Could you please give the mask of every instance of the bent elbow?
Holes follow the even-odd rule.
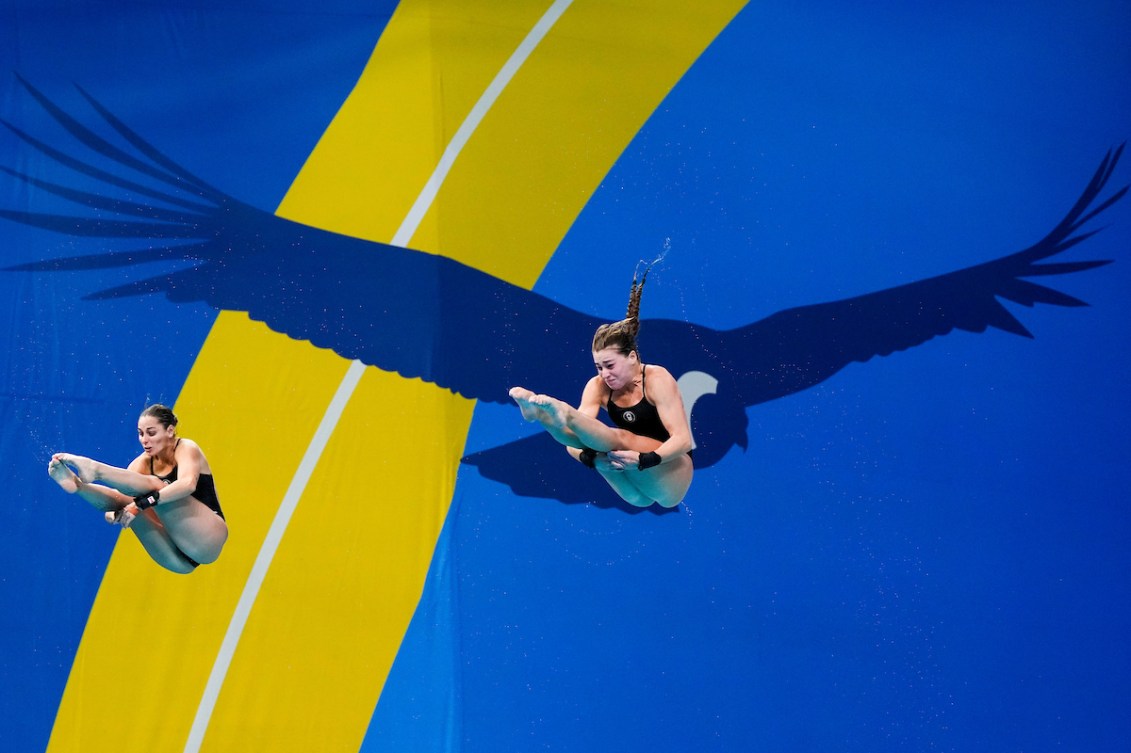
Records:
[[[683,435],[682,434],[673,438],[676,442],[675,446],[676,454],[688,454],[693,449],[691,440],[689,436]]]

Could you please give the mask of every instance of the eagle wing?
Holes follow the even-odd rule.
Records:
[[[595,318],[446,257],[329,232],[278,217],[229,197],[166,157],[80,88],[80,92],[129,149],[117,146],[59,108],[25,81],[30,94],[105,168],[66,153],[5,122],[20,139],[53,160],[102,184],[108,193],[92,193],[45,181],[8,168],[0,168],[18,179],[90,210],[78,216],[0,209],[0,217],[70,235],[97,237],[125,243],[144,238],[147,248],[31,262],[9,270],[60,271],[163,263],[163,273],[92,293],[87,298],[102,299],[158,293],[175,302],[204,302],[217,309],[243,312],[279,332],[379,368],[440,385],[468,398],[507,403],[507,388],[520,383],[563,394],[578,390],[576,379],[568,381],[545,355],[546,343],[587,342],[598,322]],[[144,197],[141,201],[113,197],[113,193]]]
[[[1069,307],[1087,306],[1084,301],[1031,279],[1081,272],[1107,264],[1111,260],[1041,262],[1069,250],[1098,231],[1085,231],[1082,227],[1125,195],[1127,186],[1096,204],[1122,153],[1122,146],[1107,154],[1073,208],[1045,237],[1029,248],[987,262],[931,278],[847,299],[786,309],[749,325],[723,332],[699,331],[696,338],[742,394],[741,403],[749,406],[790,394],[822,382],[849,364],[906,350],[956,330],[978,333],[994,328],[1025,337],[1033,335],[1001,301],[1005,300],[1028,307],[1041,304]]]

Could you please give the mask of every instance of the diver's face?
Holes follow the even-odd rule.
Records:
[[[172,426],[166,427],[153,416],[143,416],[138,422],[138,437],[145,453],[151,456],[157,456],[167,447],[171,446],[175,432]]]
[[[631,384],[637,375],[638,358],[636,352],[632,351],[626,356],[616,349],[608,348],[593,353],[597,374],[611,390],[617,390]]]

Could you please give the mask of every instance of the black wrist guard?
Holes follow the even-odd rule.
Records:
[[[595,469],[595,458],[597,453],[594,449],[586,448],[581,450],[578,460],[590,469]]]
[[[155,489],[155,491],[135,497],[134,502],[139,510],[145,510],[157,504],[160,497],[159,491]]]
[[[643,471],[658,465],[661,463],[661,457],[654,450],[653,452],[641,453],[639,457],[638,466],[639,470]]]

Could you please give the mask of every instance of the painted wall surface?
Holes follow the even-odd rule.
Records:
[[[0,0],[0,206],[0,460],[10,489],[0,557],[3,719],[0,749],[15,751],[468,751],[1126,750],[1131,741],[1131,535],[1128,367],[1131,273],[1131,169],[1117,158],[1131,131],[1131,8],[1120,2],[801,3],[439,0],[168,4]],[[633,509],[519,414],[506,389],[518,384],[575,402],[593,367],[589,344],[595,325],[622,317],[634,268],[666,251],[643,292],[642,358],[711,380],[691,411],[697,476],[677,510]],[[136,455],[135,418],[150,402],[168,402],[209,457],[232,532],[221,559],[184,577],[161,570],[133,539],[51,482],[45,465],[60,450],[125,465]]]

